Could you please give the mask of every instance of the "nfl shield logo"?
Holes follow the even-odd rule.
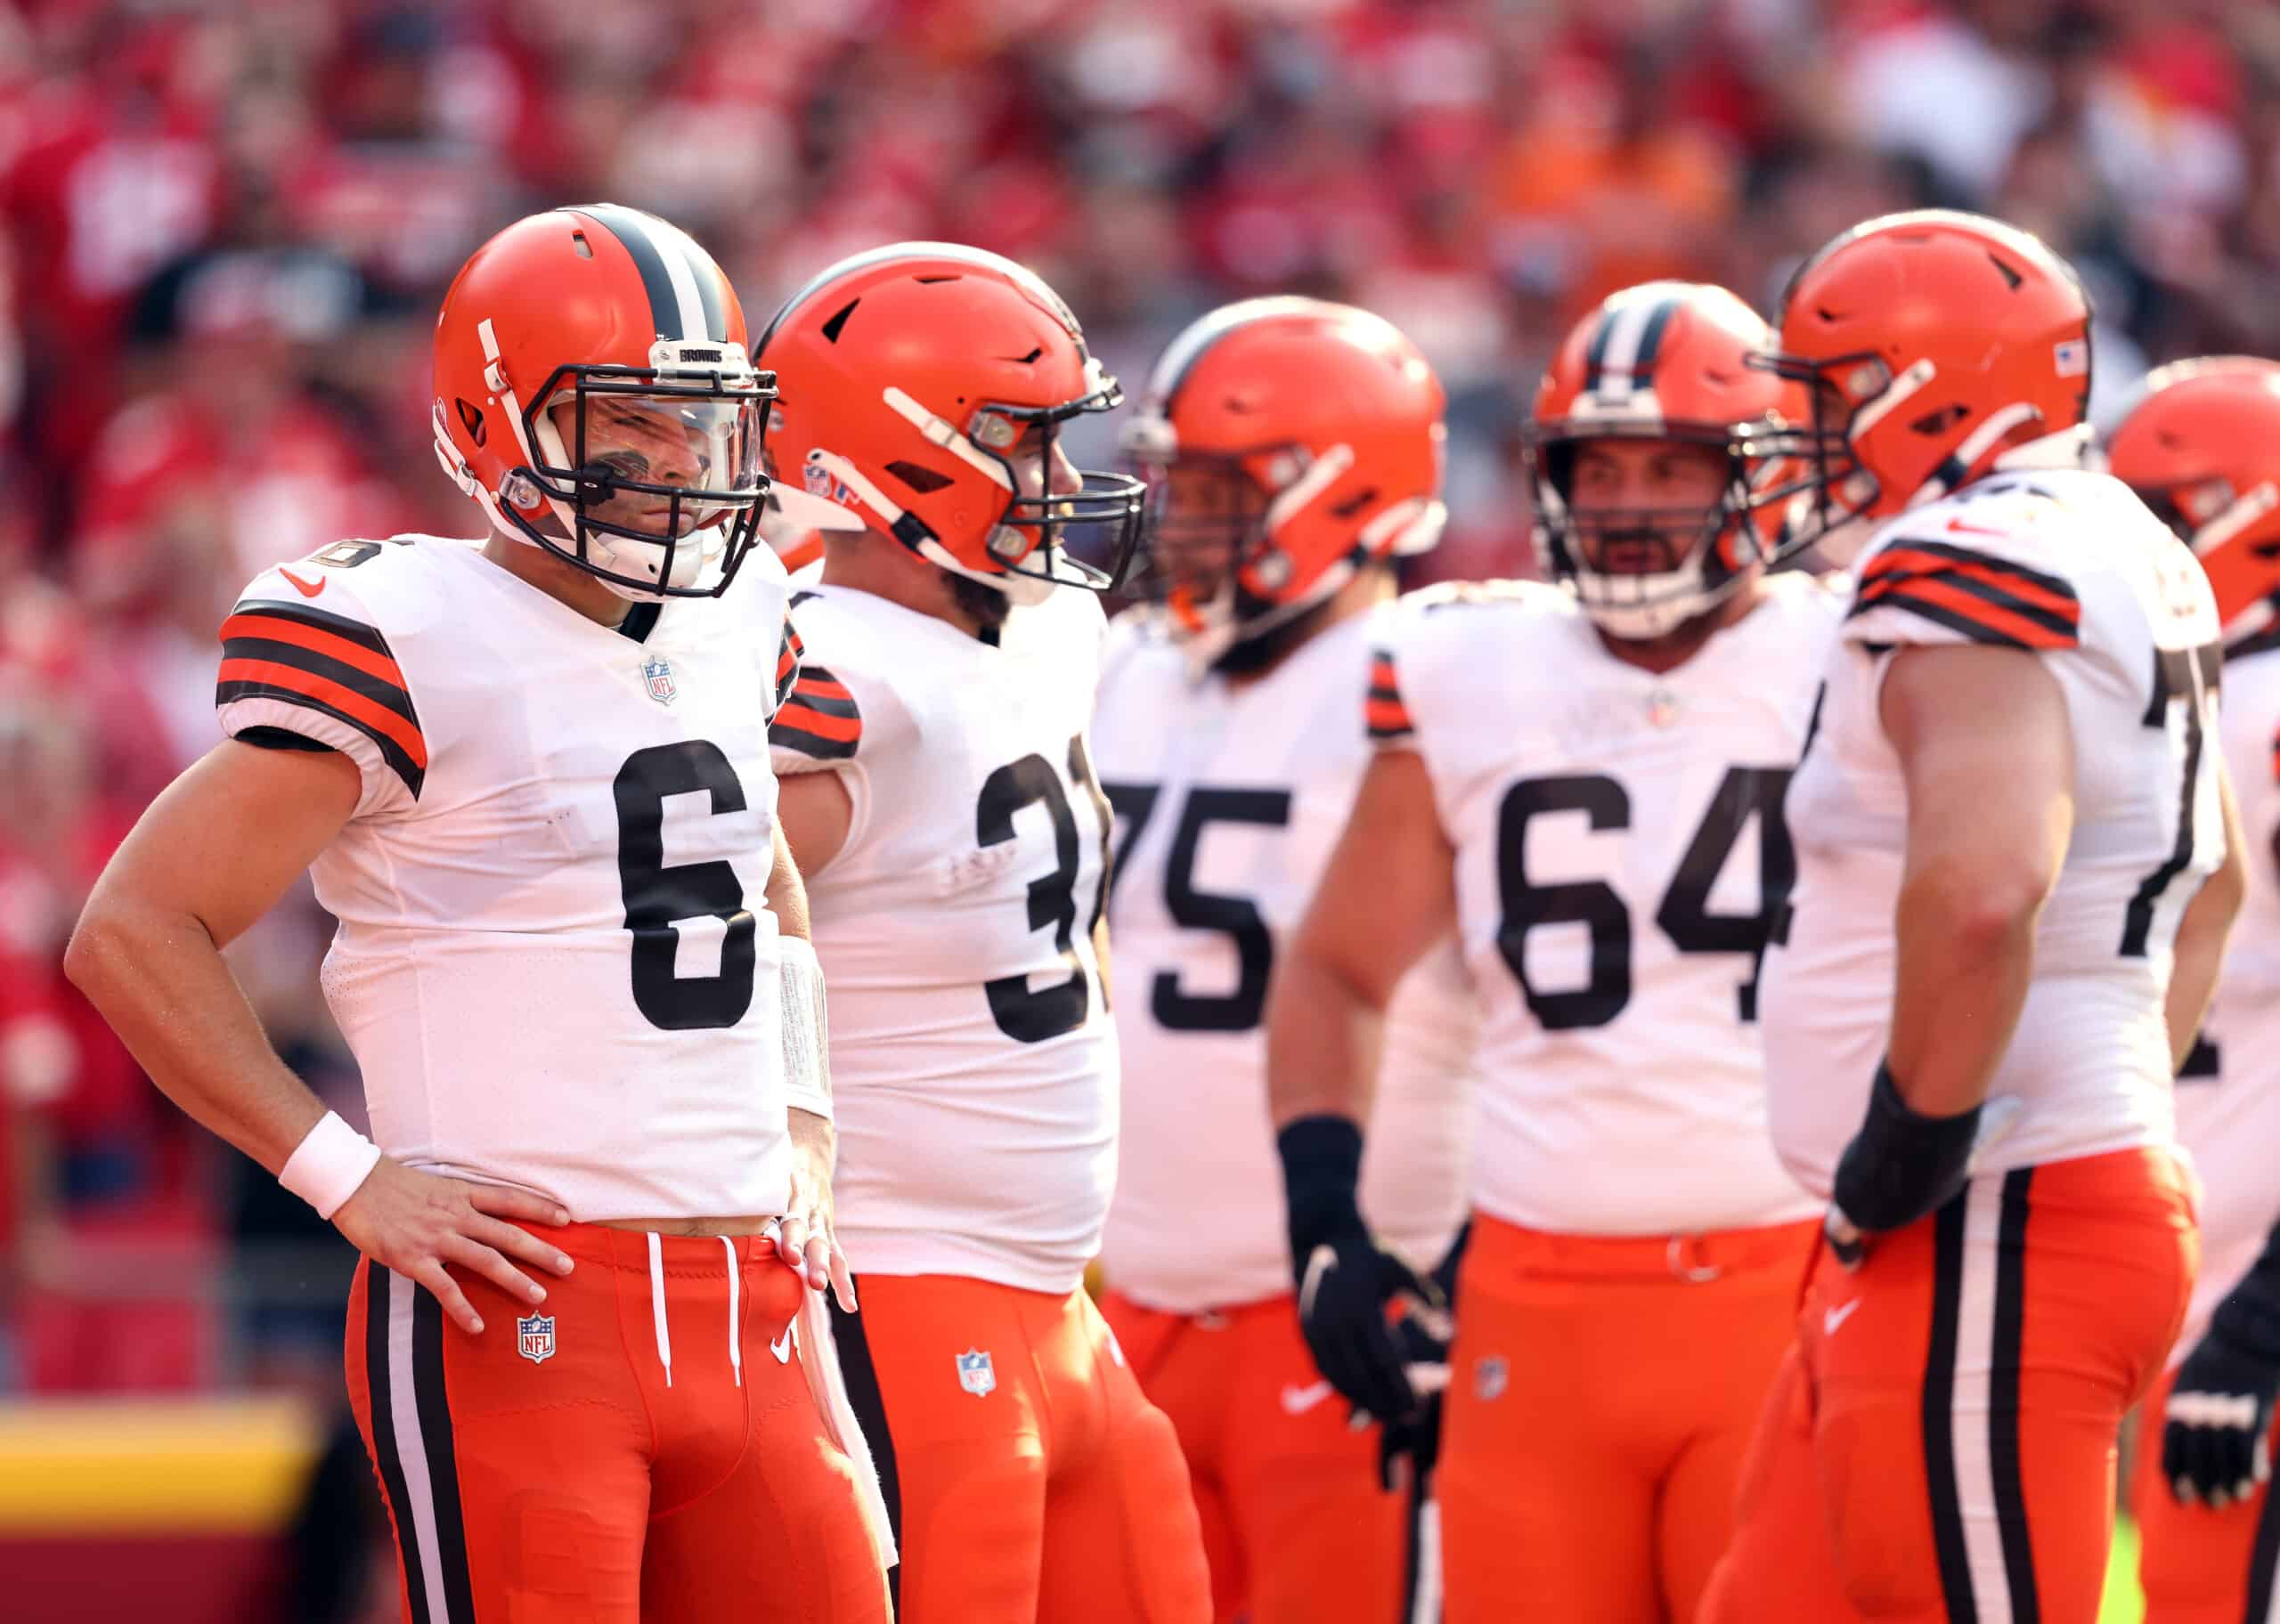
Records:
[[[962,1389],[976,1396],[985,1396],[994,1391],[996,1384],[991,1355],[987,1352],[970,1349],[965,1352],[957,1356],[956,1360],[959,1381]]]
[[[553,1316],[534,1316],[518,1319],[517,1322],[518,1350],[521,1355],[534,1363],[542,1363],[556,1353],[555,1320]]]
[[[645,662],[641,669],[649,696],[661,704],[670,704],[677,695],[677,688],[670,664],[663,658],[654,657]]]
[[[1474,1373],[1476,1397],[1482,1401],[1493,1401],[1502,1396],[1509,1385],[1509,1371],[1507,1361],[1501,1356],[1484,1356],[1477,1360]]]

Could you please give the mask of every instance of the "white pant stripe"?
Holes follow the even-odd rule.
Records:
[[[2013,1613],[1999,1522],[1989,1429],[1998,1276],[1998,1240],[2004,1181],[1999,1176],[1974,1181],[1966,1198],[1951,1413],[1956,1487],[1979,1624],[2012,1624]]]
[[[420,1424],[413,1351],[413,1321],[417,1294],[423,1288],[407,1277],[392,1275],[387,1294],[389,1317],[387,1328],[390,1415],[387,1419],[395,1434],[408,1503],[399,1513],[411,1517],[416,1531],[422,1583],[428,1599],[429,1624],[460,1624],[451,1619],[444,1580],[434,1491],[425,1441]]]

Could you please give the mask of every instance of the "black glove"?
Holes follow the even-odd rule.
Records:
[[[1389,1301],[1405,1293],[1437,1310],[1438,1291],[1401,1259],[1376,1246],[1360,1215],[1357,1195],[1362,1141],[1359,1128],[1350,1118],[1320,1114],[1291,1122],[1277,1135],[1286,1188],[1289,1235],[1302,1331],[1320,1372],[1348,1401],[1382,1423],[1412,1419],[1418,1404],[1386,1309]]]
[[[2246,1500],[2271,1476],[2269,1438],[2276,1396],[2280,1396],[2280,1231],[2258,1263],[2217,1308],[2209,1329],[2181,1364],[2165,1407],[2162,1460],[2163,1475],[2179,1503],[2203,1502],[2218,1509]]]
[[[1927,1116],[1916,1112],[1901,1098],[1887,1066],[1878,1064],[1863,1123],[1845,1149],[1836,1171],[1825,1234],[1832,1250],[1847,1269],[1859,1266],[1869,1235],[1904,1228],[1943,1206],[1965,1187],[1982,1115],[1981,1106],[1951,1116]]]
[[[1405,1458],[1411,1462],[1413,1483],[1426,1483],[1437,1461],[1444,1403],[1443,1399],[1453,1326],[1451,1314],[1409,1313],[1395,1320],[1396,1343],[1406,1366],[1437,1366],[1444,1374],[1444,1383],[1420,1394],[1416,1414],[1407,1420],[1386,1423],[1380,1428],[1379,1473],[1381,1487],[1390,1491],[1396,1484],[1396,1463]],[[1431,1279],[1449,1310],[1454,1310],[1457,1269],[1470,1236],[1469,1224],[1460,1231],[1444,1261],[1432,1271]]]

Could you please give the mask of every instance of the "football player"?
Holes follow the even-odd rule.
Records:
[[[1144,511],[1139,481],[1074,469],[1061,444],[1065,424],[1121,402],[1063,301],[1032,272],[993,255],[949,245],[904,242],[838,262],[793,295],[761,337],[756,359],[781,379],[770,455],[864,526],[829,536],[818,578],[794,596],[794,619],[810,659],[772,728],[786,833],[812,883],[818,953],[828,962],[842,1229],[862,1303],[840,1318],[839,1352],[907,1547],[897,1596],[902,1624],[1030,1620],[1202,1624],[1209,1607],[1200,1533],[1176,1436],[1139,1386],[1083,1287],[1115,1175],[1118,1058],[1101,938],[1111,815],[1087,746],[1104,624],[1098,596],[1127,573]]]
[[[2147,1409],[2133,1486],[2150,1624],[2229,1624],[2272,1618],[2280,1587],[2280,1522],[2268,1486],[2275,1393],[2280,1390],[2280,1070],[2272,1059],[2280,1032],[2280,363],[2227,356],[2180,361],[2151,374],[2139,401],[2109,437],[2109,467],[2194,549],[2211,581],[2225,646],[2219,735],[2246,833],[2247,892],[2204,1032],[2178,1075],[2178,1129],[2202,1177],[2200,1279],[2167,1376]]]
[[[1363,1140],[1380,1069],[1380,1021],[1403,973],[1454,924],[1479,992],[1483,1021],[1471,1239],[1462,1267],[1438,1489],[1449,1624],[1510,1620],[1519,1602],[1542,1617],[1644,1624],[1687,1619],[1729,1532],[1736,1474],[1755,1406],[1786,1343],[1816,1212],[1767,1146],[1755,993],[1758,952],[1791,876],[1780,797],[1808,725],[1812,671],[1835,629],[1839,600],[1806,575],[1768,576],[1796,463],[1765,449],[1804,421],[1804,391],[1754,364],[1771,333],[1738,297],[1716,287],[1659,281],[1619,291],[1566,337],[1537,392],[1529,438],[1541,524],[1558,581],[1432,589],[1400,599],[1378,621],[1364,717],[1380,747],[1268,1001],[1268,1062],[1301,1324],[1323,1374],[1368,1414],[1399,1423],[1418,1403],[1382,1307],[1408,1280],[1364,1222],[1356,1199]]]
[[[1443,392],[1423,356],[1384,320],[1346,305],[1285,296],[1244,301],[1209,313],[1172,341],[1123,442],[1152,484],[1149,548],[1167,597],[1160,612],[1131,612],[1112,623],[1093,740],[1120,830],[1108,916],[1128,1000],[1119,1012],[1125,1079],[1119,1180],[1103,1239],[1104,1310],[1136,1373],[1179,1431],[1205,1531],[1218,1620],[1271,1624],[1396,1624],[1414,1577],[1404,1498],[1380,1481],[1380,1437],[1355,1430],[1299,1335],[1266,1096],[1263,1010],[1277,945],[1298,923],[1371,752],[1355,699],[1369,684],[1368,612],[1394,593],[1393,559],[1432,547],[1442,527]],[[1364,1205],[1388,1245],[1425,1268],[1447,1256],[1463,1214],[1473,1010],[1451,940],[1396,1000]]]
[[[1877,518],[1815,702],[1818,723],[1788,792],[1799,881],[1765,962],[1765,1034],[1772,1132],[1784,1165],[1830,1206],[1797,1330],[1747,1468],[1736,1542],[1704,1605],[1714,1624],[1779,1618],[2089,1622],[2097,1615],[2112,1513],[2116,1427],[2156,1375],[2187,1303],[2196,1249],[2188,1178],[2174,1154],[2170,1079],[2201,1021],[2243,881],[2213,721],[2219,629],[2207,581],[2187,549],[2117,480],[2080,467],[2089,366],[2088,301],[2072,268],[2029,234],[1982,217],[1933,210],[1874,219],[1837,236],[1800,266],[1781,306],[1782,369],[1815,391],[1814,510],[1801,528]]]
[[[783,574],[753,540],[767,378],[750,369],[737,297],[710,256],[674,226],[631,209],[604,204],[528,216],[477,249],[446,293],[433,345],[437,455],[492,522],[486,539],[348,540],[256,578],[221,629],[220,743],[155,802],[105,872],[75,936],[66,966],[176,1103],[277,1174],[360,1247],[346,1336],[349,1393],[397,1533],[409,1620],[541,1615],[614,1621],[713,1620],[729,1596],[743,1617],[877,1621],[888,1616],[882,1549],[864,1517],[868,1461],[831,1416],[832,1360],[792,1328],[840,1260],[829,1240],[827,1075],[810,1061],[820,993],[753,690],[775,691],[789,647]],[[328,1000],[362,1071],[377,1146],[326,1110],[271,1051],[219,954],[307,868],[339,928],[323,969]]]

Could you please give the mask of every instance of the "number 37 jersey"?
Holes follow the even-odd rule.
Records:
[[[767,905],[777,795],[764,733],[778,677],[792,674],[782,568],[761,549],[722,597],[635,606],[623,631],[594,622],[484,557],[479,544],[424,537],[343,543],[256,578],[224,624],[216,707],[225,734],[269,747],[332,747],[356,762],[362,788],[354,815],[312,867],[318,898],[340,922],[323,968],[323,990],[362,1073],[376,1140],[398,1160],[444,1173],[524,1186],[560,1200],[576,1220],[772,1214],[784,1210],[790,1165],[778,1013],[776,922]]]
[[[867,593],[821,584],[794,595],[794,615],[807,662],[770,733],[778,772],[838,771],[851,801],[851,824],[840,852],[806,874],[814,942],[825,972],[838,1149],[835,1191],[840,1237],[858,1273],[951,1273],[1047,1293],[1074,1290],[1096,1247],[1114,1176],[1119,1058],[1093,938],[1103,907],[1110,809],[1089,765],[1086,733],[1098,678],[1104,621],[1093,594],[1068,588],[1009,614],[994,647],[947,622]]]
[[[2064,692],[2073,751],[2073,822],[2065,857],[2036,926],[2034,970],[2018,1024],[1989,1090],[2025,1108],[1979,1164],[1988,1173],[2172,1141],[2170,1056],[2163,1013],[2176,930],[2185,907],[2222,858],[2221,756],[2212,728],[2220,656],[2213,598],[2194,556],[2117,480],[2069,468],[1998,476],[1893,521],[1860,556],[1858,589],[1828,667],[1816,732],[1790,791],[1789,820],[1800,857],[1794,922],[1767,959],[1767,1043],[1774,1131],[1784,1162],[1816,1191],[1827,1191],[1836,1159],[1858,1124],[1888,1032],[1895,965],[1894,919],[1904,866],[1908,806],[1900,761],[1879,721],[1879,694],[1894,654],[1910,646],[1969,644],[2034,652]]]
[[[1770,579],[1759,605],[1675,670],[1658,676],[1615,659],[1567,593],[1531,582],[1433,589],[1406,597],[1384,613],[1366,715],[1382,748],[1415,750],[1425,762],[1442,831],[1454,847],[1460,936],[1483,1006],[1474,1182],[1479,1208],[1506,1222],[1543,1230],[1605,1236],[1675,1234],[1776,1224],[1810,1216],[1815,1206],[1779,1167],[1768,1141],[1756,1009],[1757,957],[1793,872],[1781,800],[1810,714],[1812,678],[1836,622],[1840,600],[1807,577]]]

